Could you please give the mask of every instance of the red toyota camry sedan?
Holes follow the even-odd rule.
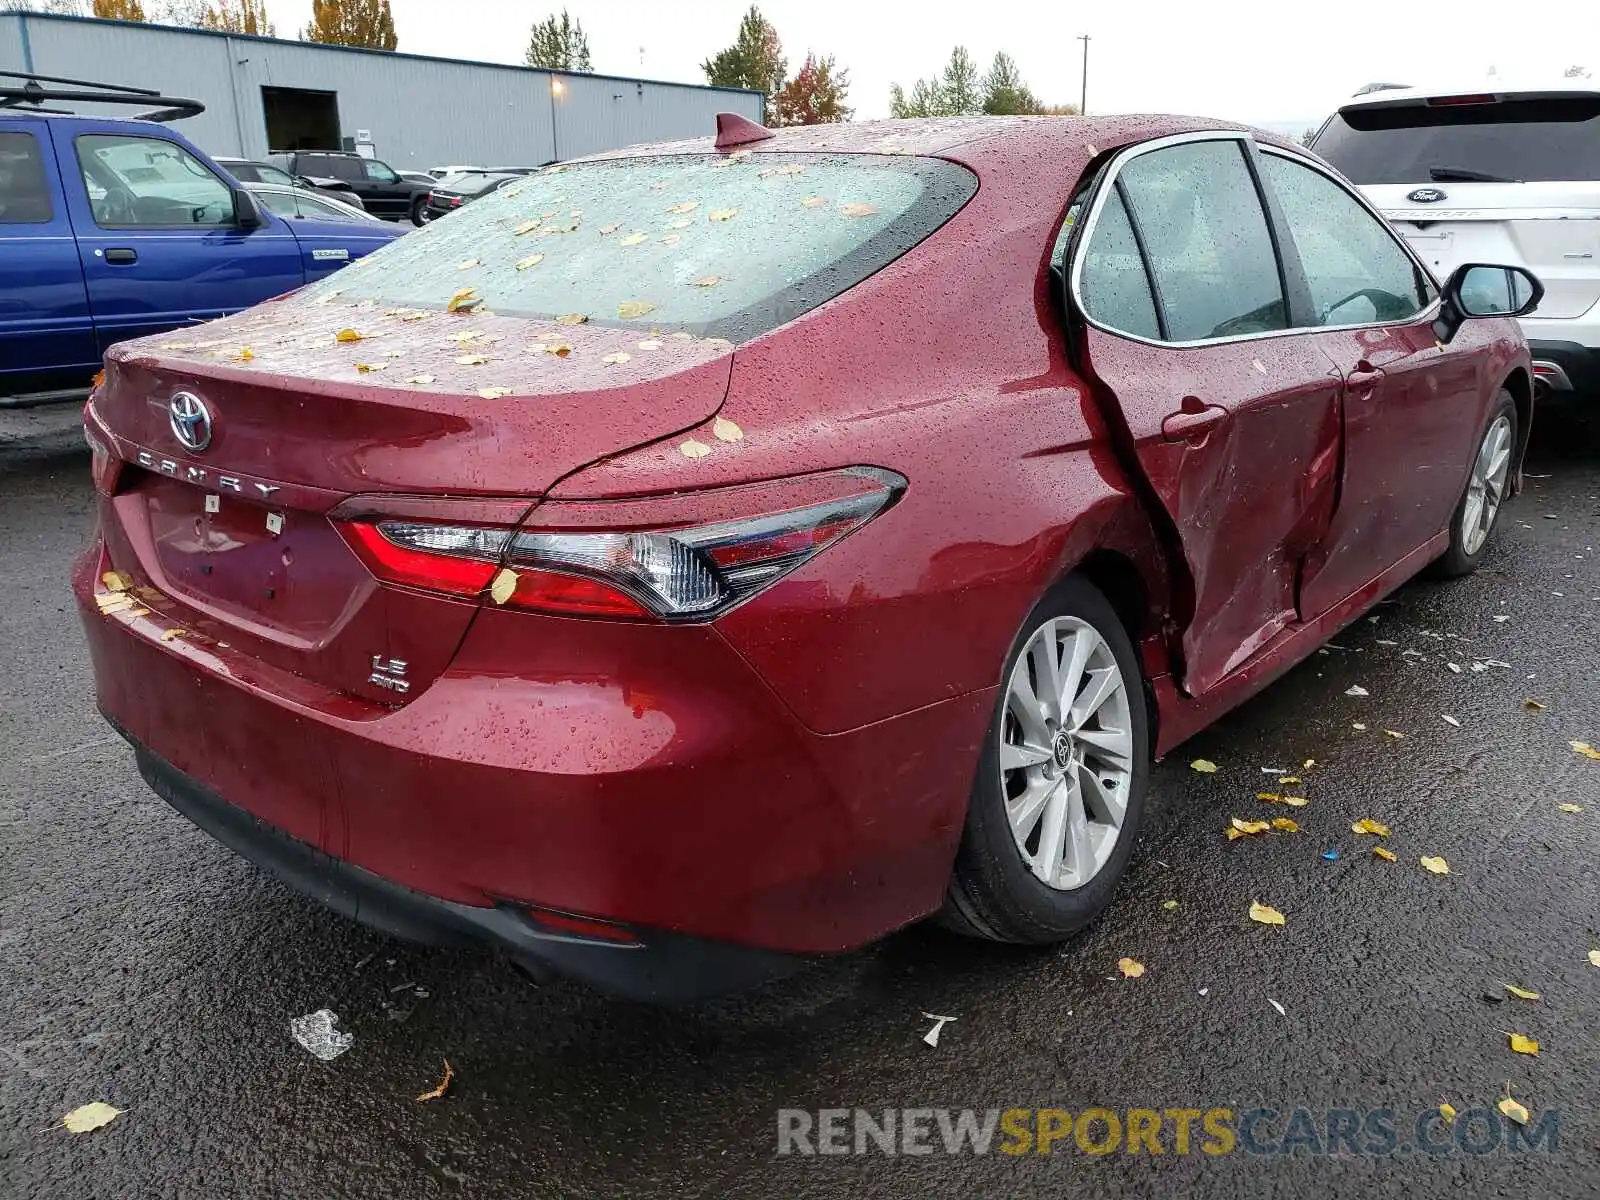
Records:
[[[116,346],[86,413],[100,531],[74,574],[101,706],[155,791],[222,842],[342,912],[403,937],[497,946],[531,969],[581,978],[613,993],[672,1002],[732,989],[934,914],[973,936],[1028,944],[1066,939],[1107,903],[1134,850],[1153,760],[1259,689],[1422,568],[1470,572],[1518,479],[1531,413],[1530,358],[1514,321],[1542,292],[1520,268],[1472,264],[1441,284],[1344,179],[1300,148],[1237,126],[1167,118],[913,120],[768,132],[729,118],[716,139],[644,147],[545,169],[292,295],[204,326]]]

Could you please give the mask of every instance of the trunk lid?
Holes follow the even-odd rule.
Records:
[[[479,605],[378,583],[335,527],[340,504],[422,519],[512,525],[560,477],[595,460],[701,423],[717,411],[725,395],[733,355],[726,341],[509,318],[314,304],[290,299],[188,331],[122,344],[109,354],[106,380],[91,402],[90,430],[123,464],[102,515],[113,564],[136,578],[151,605],[186,627],[334,691],[393,706],[413,698],[447,665]],[[172,397],[185,394],[204,407],[209,439],[181,440]]]

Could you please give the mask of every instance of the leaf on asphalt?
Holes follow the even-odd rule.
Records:
[[[1439,856],[1421,856],[1419,860],[1422,867],[1433,874],[1448,875],[1450,871],[1446,860]]]
[[[1508,1095],[1499,1101],[1497,1108],[1502,1114],[1520,1125],[1526,1125],[1530,1118],[1528,1110],[1522,1105]]]
[[[1174,910],[1179,906],[1177,901],[1174,899],[1170,899],[1163,901],[1162,908],[1169,911]]]
[[[1286,1009],[1281,1003],[1274,999],[1269,997],[1267,1002],[1282,1016],[1286,1016]]]
[[[922,1040],[930,1047],[937,1047],[942,1030],[945,1025],[958,1019],[957,1017],[923,1012],[921,1015],[935,1022],[931,1029],[925,1034]]]
[[[457,364],[467,366],[485,365],[489,360],[486,356],[479,354],[467,354],[459,357],[455,360]]]
[[[1583,810],[1581,806],[1574,803],[1561,803],[1557,805],[1559,811],[1566,813],[1581,813]]]
[[[743,440],[744,436],[743,429],[736,423],[723,417],[717,417],[713,425],[713,436],[718,440],[729,443],[737,442]]]
[[[86,1133],[103,1127],[118,1117],[124,1111],[104,1102],[96,1101],[78,1107],[64,1116],[63,1125],[70,1133]]]
[[[1294,785],[1302,783],[1300,776],[1287,775],[1280,778],[1278,781],[1280,785]]]
[[[489,590],[491,597],[497,605],[503,605],[511,598],[515,591],[519,577],[516,572],[508,568],[501,568],[496,574],[491,581]]]
[[[1397,862],[1397,855],[1382,845],[1378,845],[1373,848],[1373,855],[1385,861],[1392,862]]]
[[[848,203],[841,205],[840,210],[843,215],[853,218],[858,218],[873,215],[878,211],[870,204],[864,203]]]
[[[1448,714],[1442,714],[1442,719],[1448,724],[1456,728],[1461,728],[1461,722],[1453,716]]]
[[[388,364],[384,363],[373,363],[357,362],[354,366],[358,373],[362,374],[386,370]]]
[[[1541,998],[1540,993],[1521,988],[1511,984],[1503,982],[1502,986],[1511,994],[1521,999],[1532,1001],[1539,1001]]]
[[[1588,960],[1592,966],[1600,967],[1600,949],[1593,949],[1588,952]]]
[[[447,311],[452,313],[469,310],[481,302],[474,289],[469,287],[457,290],[451,297],[447,304]]]
[[[415,1097],[416,1102],[425,1103],[440,1099],[447,1093],[454,1076],[454,1071],[447,1059],[443,1059],[444,1071],[438,1084],[433,1088],[420,1094]]]
[[[479,389],[477,393],[481,398],[488,399],[497,399],[512,394],[513,389],[502,386],[492,386]]]
[[[653,311],[657,306],[652,302],[640,300],[631,300],[620,303],[618,307],[619,317],[623,319],[634,319],[645,315]]]
[[[126,574],[119,571],[107,571],[102,576],[102,582],[108,591],[115,593],[124,592],[133,586],[133,580]]]
[[[1316,767],[1316,760],[1312,758],[1309,758],[1303,761],[1302,766],[1302,770],[1310,770]]]
[[[1258,800],[1273,803],[1282,803],[1282,794],[1261,792],[1257,794]]]
[[[1352,831],[1359,834],[1370,834],[1382,837],[1389,835],[1390,831],[1389,827],[1371,818],[1362,818],[1351,825]]]
[[[1215,773],[1218,769],[1216,764],[1209,760],[1201,758],[1192,761],[1190,765],[1193,770],[1200,773],[1208,774]]]
[[[683,456],[690,459],[697,459],[705,457],[711,453],[710,446],[691,438],[680,444],[679,449]]]
[[[475,257],[464,260],[456,265],[458,270],[464,270],[474,268],[482,265],[481,260]]]
[[[589,318],[586,314],[576,313],[569,313],[556,317],[556,324],[564,326],[574,326],[583,324],[588,322]]]
[[[1596,750],[1593,746],[1586,742],[1573,740],[1570,744],[1574,752],[1591,760],[1600,761],[1600,750]]]
[[[692,286],[703,288],[715,287],[721,281],[721,277],[716,275],[707,275],[696,278],[692,282]]]
[[[1540,1052],[1540,1044],[1535,1040],[1516,1033],[1508,1034],[1510,1048],[1515,1052],[1534,1056],[1538,1056]]]
[[[1285,832],[1293,833],[1299,831],[1299,827],[1297,823],[1291,819],[1280,817],[1272,819],[1271,824],[1273,829]]]
[[[1228,833],[1230,841],[1239,836],[1253,835],[1268,832],[1272,825],[1267,821],[1248,821],[1235,817],[1231,819]]]
[[[1523,699],[1523,707],[1530,712],[1542,712],[1547,710],[1547,705],[1532,697]]]
[[[1457,1115],[1457,1110],[1447,1102],[1440,1104],[1438,1110],[1441,1116],[1449,1127],[1453,1125]]]
[[[1353,723],[1351,728],[1357,731],[1366,731],[1368,727],[1363,723]]]
[[[631,355],[625,352],[618,351],[603,356],[601,362],[612,365],[619,365],[627,362],[631,360]]]
[[[345,328],[338,331],[336,335],[336,341],[339,343],[353,343],[364,340],[365,335],[352,328]]]
[[[534,253],[516,261],[514,266],[517,271],[521,271],[526,270],[540,263],[545,257],[544,253]]]
[[[1385,729],[1383,732],[1389,737],[1395,740],[1401,740],[1403,739],[1408,735],[1391,729]]]
[[[1139,978],[1144,974],[1146,969],[1143,964],[1130,957],[1122,957],[1117,964],[1118,968],[1124,978]]]
[[[682,214],[690,212],[698,207],[698,201],[690,200],[677,203],[669,207],[666,211],[673,214]]]
[[[626,246],[633,246],[641,244],[647,240],[648,234],[644,232],[634,232],[621,239],[620,244]]]
[[[1353,685],[1346,690],[1344,694],[1353,697],[1366,697],[1371,694],[1364,688],[1359,685]]]
[[[1253,901],[1250,906],[1248,914],[1251,920],[1264,924],[1281,926],[1286,924],[1284,915],[1274,908],[1264,905],[1257,901]]]

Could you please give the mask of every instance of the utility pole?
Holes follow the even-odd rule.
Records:
[[[1087,93],[1087,75],[1090,35],[1080,35],[1078,39],[1083,43],[1083,53],[1080,100],[1080,115],[1087,115],[1086,103]]]

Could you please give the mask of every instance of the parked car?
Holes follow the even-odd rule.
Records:
[[[1315,138],[1314,149],[1358,184],[1440,278],[1468,262],[1504,262],[1528,267],[1544,283],[1545,295],[1536,312],[1521,321],[1531,345],[1537,382],[1554,393],[1595,393],[1600,387],[1600,90],[1587,80],[1573,79],[1522,89],[1471,87],[1454,91],[1413,87],[1364,95],[1345,104]]]
[[[655,1001],[694,998],[865,943],[932,913],[972,936],[1042,944],[1067,938],[1105,905],[1134,851],[1153,761],[1272,681],[1426,565],[1452,576],[1473,571],[1519,474],[1532,403],[1529,353],[1514,320],[1540,293],[1521,267],[1466,267],[1442,285],[1355,189],[1308,152],[1267,135],[1180,117],[870,122],[774,132],[728,117],[716,143],[633,148],[532,176],[402,240],[346,274],[188,335],[117,347],[87,413],[100,531],[74,573],[102,713],[128,739],[152,788],[216,837],[345,913],[410,938],[497,944],[524,964]]]
[[[376,240],[367,250],[375,249],[401,235],[402,231],[357,207],[301,187],[272,184],[246,184],[245,186],[266,210],[290,221],[303,222],[307,220],[338,224],[355,223],[361,227],[360,236]]]
[[[431,188],[435,182],[434,177],[424,172],[410,171],[397,171],[401,179],[418,184],[425,188]]]
[[[480,199],[529,174],[525,169],[493,172],[471,172],[455,176],[435,184],[428,194],[422,217],[423,223],[445,215],[471,201]]]
[[[15,404],[82,398],[106,351],[114,344],[235,312],[324,276],[383,240],[353,236],[349,225],[279,219],[178,132],[154,120],[78,116],[17,108],[22,102],[58,106],[82,100],[89,84],[0,74],[0,403]],[[100,88],[93,93],[99,103],[158,106],[154,116],[193,115],[202,105],[136,89]]]
[[[406,179],[385,162],[348,152],[320,151],[300,151],[268,155],[271,163],[293,176],[307,178],[321,185],[326,181],[337,181],[348,185],[361,199],[366,210],[385,220],[411,220],[418,223],[429,185]]]
[[[262,183],[294,187],[312,191],[352,207],[363,208],[361,199],[348,184],[338,181],[329,181],[319,184],[297,178],[272,165],[238,158],[216,157],[214,161],[240,182],[245,184]]]
[[[469,165],[448,165],[428,169],[427,174],[436,181],[454,175],[485,170],[483,166]]]

